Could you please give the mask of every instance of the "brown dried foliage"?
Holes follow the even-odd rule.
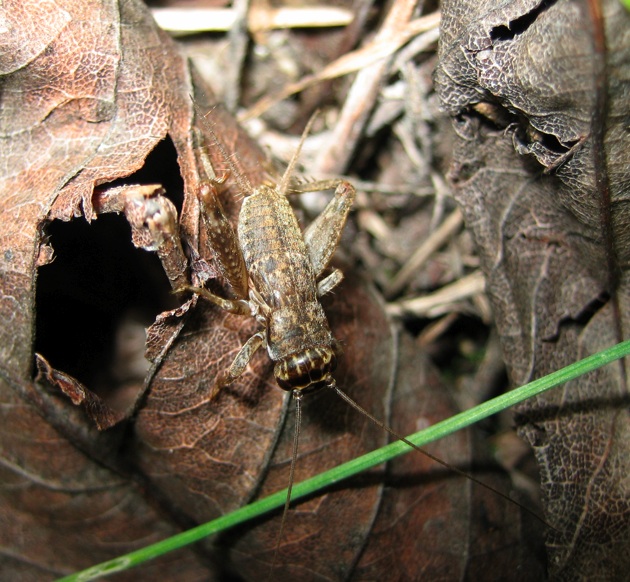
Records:
[[[436,77],[438,89],[450,113],[456,117],[457,134],[452,175],[455,191],[477,243],[509,371],[515,383],[525,383],[622,340],[627,326],[627,264],[628,114],[628,52],[630,48],[630,17],[618,2],[602,2],[604,22],[598,21],[599,3],[517,1],[499,8],[492,2],[444,2],[440,65]],[[551,529],[547,539],[552,577],[559,579],[623,579],[627,576],[630,502],[627,485],[628,449],[627,383],[625,369],[621,364],[594,372],[518,408],[520,432],[533,445],[541,471],[542,492]]]
[[[196,52],[195,40],[179,45],[156,26],[140,1],[91,3],[68,0],[64,3],[4,2],[9,30],[2,40],[0,251],[0,399],[2,403],[0,534],[2,578],[45,580],[122,554],[219,515],[287,485],[294,416],[271,377],[268,356],[259,352],[245,375],[210,402],[212,384],[256,327],[254,323],[193,299],[178,305],[160,268],[145,251],[132,251],[125,219],[99,213],[123,208],[104,204],[102,196],[129,189],[129,183],[161,184],[179,210],[179,231],[196,280],[217,277],[199,220],[199,124],[190,96],[209,114],[213,130],[253,185],[275,173],[259,146],[243,132],[184,57],[182,46]],[[475,238],[512,380],[521,384],[615,341],[608,284],[588,135],[597,93],[587,17],[574,21],[577,2],[523,2],[494,10],[490,3],[445,1],[437,85],[456,126],[456,136],[436,132],[447,127],[437,111],[428,77],[437,61],[423,52],[434,40],[413,17],[414,2],[398,0],[385,15],[369,2],[355,2],[356,21],[344,31],[290,34],[284,44],[302,76],[356,47],[370,27],[380,27],[372,45],[358,55],[361,82],[370,94],[346,99],[337,129],[307,172],[348,170],[375,180],[379,189],[438,193],[430,208],[415,195],[377,193],[359,199],[352,254],[362,259],[364,276],[342,264],[347,280],[324,304],[334,334],[344,347],[336,381],[360,404],[404,434],[455,412],[435,370],[413,341],[392,326],[366,275],[391,290],[389,278],[446,210],[439,173],[454,139],[454,190]],[[519,508],[413,454],[298,505],[290,512],[274,579],[541,579],[543,566],[530,549],[541,540],[521,518]],[[625,448],[625,395],[619,372],[612,367],[520,409],[523,434],[537,449],[550,521],[559,531],[551,535],[552,574],[562,578],[590,577],[604,567],[613,575],[626,570],[620,546],[626,545]],[[116,578],[185,580],[237,578],[257,579],[269,568],[279,529],[279,514],[179,552]],[[299,480],[385,443],[386,435],[329,393],[306,399],[297,475]],[[611,84],[607,146],[617,255],[623,264],[624,110]],[[266,115],[270,123],[298,129],[317,105],[334,112],[348,92],[344,82],[314,82],[298,101],[276,105]],[[473,263],[462,234],[443,257],[431,261],[405,284],[407,294],[454,280],[458,265]],[[250,105],[277,85],[278,66],[252,58],[244,74],[243,102]],[[488,461],[475,437],[462,433],[432,451],[460,468]],[[610,76],[621,88],[627,17],[619,8],[609,20]],[[372,68],[360,59],[400,37],[411,39],[407,50]],[[410,101],[376,101],[382,85],[399,75]],[[121,340],[148,324],[145,355],[151,364],[138,372],[137,344]],[[221,200],[234,221],[238,215],[238,197],[229,179]],[[541,102],[532,87],[539,78],[553,78],[558,87]],[[541,49],[537,68],[515,66],[533,47]],[[484,313],[483,299],[455,304],[456,311]],[[226,164],[206,134],[207,150],[219,170]],[[240,76],[231,69],[225,92],[233,100]],[[491,468],[482,478],[505,490],[506,484]],[[274,46],[273,32],[257,30],[257,41]],[[570,61],[580,77],[553,65]],[[135,245],[149,247],[132,223]],[[458,315],[454,311],[438,324],[448,327]],[[578,142],[580,146],[558,164],[558,158]],[[207,79],[221,91],[221,74]],[[35,347],[50,363],[39,359],[35,370]],[[371,243],[361,225],[378,239]],[[465,260],[452,261],[455,248]]]

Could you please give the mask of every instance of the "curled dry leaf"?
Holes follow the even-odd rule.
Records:
[[[435,79],[445,105],[453,117],[457,137],[452,176],[458,198],[477,243],[512,379],[518,385],[537,378],[620,341],[627,326],[627,265],[628,115],[628,52],[630,48],[630,16],[617,1],[603,1],[608,85],[604,85],[595,39],[601,31],[584,1],[541,2],[534,0],[503,3],[451,0],[444,2],[440,61]],[[540,467],[547,516],[557,531],[549,532],[550,571],[555,578],[568,580],[604,578],[621,580],[627,578],[630,504],[627,479],[630,452],[628,448],[627,382],[623,368],[613,366],[583,377],[520,407],[521,432],[535,449]],[[621,273],[618,287],[612,289],[610,268]],[[596,163],[596,154],[605,150],[606,166]],[[608,102],[607,110],[601,110],[601,91]],[[615,248],[610,248],[605,232],[611,232]],[[604,143],[597,137],[603,123]]]
[[[53,219],[69,220],[81,215],[93,220],[92,194],[95,187],[132,173],[142,166],[147,155],[168,133],[180,152],[181,172],[189,178],[193,174],[189,132],[192,107],[183,83],[189,76],[187,65],[168,37],[157,29],[141,4],[5,2],[1,9],[4,24],[1,41],[3,81],[1,131],[2,184],[0,254],[2,324],[0,343],[2,370],[2,518],[3,576],[24,580],[48,578],[73,571],[168,536],[179,530],[151,501],[119,454],[121,434],[116,431],[97,436],[82,414],[32,380],[37,261],[46,223]],[[182,552],[147,567],[146,575],[196,578],[206,569],[192,552]],[[61,315],[68,322],[78,315],[69,310]],[[88,325],[93,313],[78,314]]]
[[[53,388],[62,384],[81,400],[94,401],[90,382],[78,383],[60,364],[40,365],[48,379],[46,387],[33,377],[34,345],[57,346],[66,365],[83,359],[55,337],[70,338],[65,326],[81,325],[91,344],[109,336],[112,313],[119,318],[121,307],[106,302],[124,300],[119,290],[139,275],[139,304],[148,300],[156,280],[117,248],[132,236],[99,212],[126,208],[104,204],[104,195],[129,195],[129,185],[163,139],[172,141],[183,185],[178,228],[195,277],[205,280],[213,271],[199,223],[197,150],[202,145],[190,95],[207,111],[215,105],[171,40],[156,27],[140,1],[87,3],[4,2],[2,10],[7,26],[0,39],[3,80],[1,130],[0,289],[0,391],[2,422],[2,518],[0,573],[14,579],[33,580],[66,574],[149,544],[286,485],[292,429],[282,394],[269,379],[270,364],[265,354],[258,355],[245,375],[210,402],[207,396],[217,373],[225,368],[253,329],[252,323],[193,300],[161,314],[149,331],[147,354],[152,363],[123,422],[100,434],[82,410]],[[286,538],[281,543],[279,579],[414,577],[414,573],[463,577],[496,561],[510,573],[530,560],[521,546],[514,548],[511,540],[521,540],[520,522],[513,506],[501,509],[496,500],[477,499],[476,487],[437,468],[427,478],[424,458],[416,454],[303,504],[289,515]],[[435,385],[434,375],[403,338],[400,349],[380,304],[361,282],[350,278],[326,305],[334,333],[346,348],[337,380],[358,402],[402,432],[411,432],[420,420],[448,416],[445,394],[421,395],[417,388]],[[179,551],[116,579],[209,580],[225,568],[255,580],[270,563],[279,528],[277,516],[195,549]],[[385,434],[325,392],[307,403],[298,468],[298,479],[386,442]],[[219,106],[212,112],[213,129],[253,184],[262,182],[266,159]],[[41,287],[47,269],[64,266],[59,288],[74,295],[66,304],[54,294],[46,312]],[[87,233],[64,249],[52,231],[95,232],[104,225],[107,244],[90,255]],[[459,435],[451,453],[450,462],[464,466],[470,463],[469,437]],[[232,219],[238,211],[236,196],[223,195]],[[219,153],[212,147],[208,152],[217,168],[225,167]],[[531,565],[524,577],[538,578],[538,569]],[[472,526],[468,516],[478,511],[483,517]],[[470,530],[484,520],[490,525],[485,531]],[[92,263],[84,270],[78,257],[88,257]],[[438,412],[426,409],[439,403]]]
[[[34,381],[41,385],[47,382],[52,390],[59,390],[69,397],[74,405],[83,405],[88,415],[99,430],[105,430],[119,423],[122,415],[117,414],[104,404],[97,394],[87,389],[74,378],[58,370],[53,369],[47,361],[39,354],[35,354],[38,373]]]

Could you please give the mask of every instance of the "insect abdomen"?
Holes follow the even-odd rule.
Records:
[[[318,300],[315,276],[300,229],[292,209],[285,197],[273,189],[263,186],[244,201],[239,220],[238,235],[241,248],[253,286],[262,297],[269,308],[267,319],[267,347],[270,358],[276,363],[275,375],[280,387],[290,390],[306,388],[328,380],[335,363],[333,340],[325,314]]]
[[[287,358],[277,363],[274,369],[274,374],[279,386],[286,390],[298,390],[306,392],[309,388],[318,389],[322,382],[331,383],[331,375],[336,366],[336,357],[332,348],[322,347],[320,348],[311,348],[291,358]]]
[[[285,197],[279,194],[272,188],[262,186],[251,196],[244,200],[239,219],[238,237],[249,275],[256,289],[273,310],[317,301],[315,278],[298,223],[291,207]]]

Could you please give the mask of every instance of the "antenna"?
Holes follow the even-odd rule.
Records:
[[[288,190],[289,183],[296,164],[302,149],[305,140],[308,135],[315,120],[319,113],[319,110],[316,110],[309,120],[302,134],[298,145],[284,173],[278,190],[281,195],[285,195]]]
[[[549,524],[533,510],[515,500],[488,484],[446,462],[429,452],[413,443],[376,418],[340,389],[333,380],[327,387],[331,388],[335,393],[353,408],[364,415],[371,421],[397,439],[401,441],[413,449],[421,453],[437,463],[459,475],[466,478],[479,485],[491,491],[506,500],[514,504],[538,520],[544,525],[558,532],[556,528]]]
[[[303,395],[300,390],[292,390],[292,396],[295,402],[295,426],[291,459],[289,481],[287,491],[287,495],[284,507],[280,526],[280,530],[278,535],[274,552],[272,564],[267,580],[270,580],[276,565],[288,513],[290,505],[292,489],[293,489],[295,469],[297,459],[302,417],[302,401]]]

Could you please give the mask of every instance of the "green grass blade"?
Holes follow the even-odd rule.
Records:
[[[469,426],[492,415],[630,354],[630,339],[546,376],[436,424],[406,438],[417,446],[422,446]],[[133,567],[173,550],[180,548],[269,512],[284,505],[287,493],[285,489],[217,519],[139,550],[63,578],[59,582],[74,582],[90,580]],[[292,492],[292,500],[296,500],[314,493],[328,486],[413,450],[400,440],[309,479],[294,485]]]

